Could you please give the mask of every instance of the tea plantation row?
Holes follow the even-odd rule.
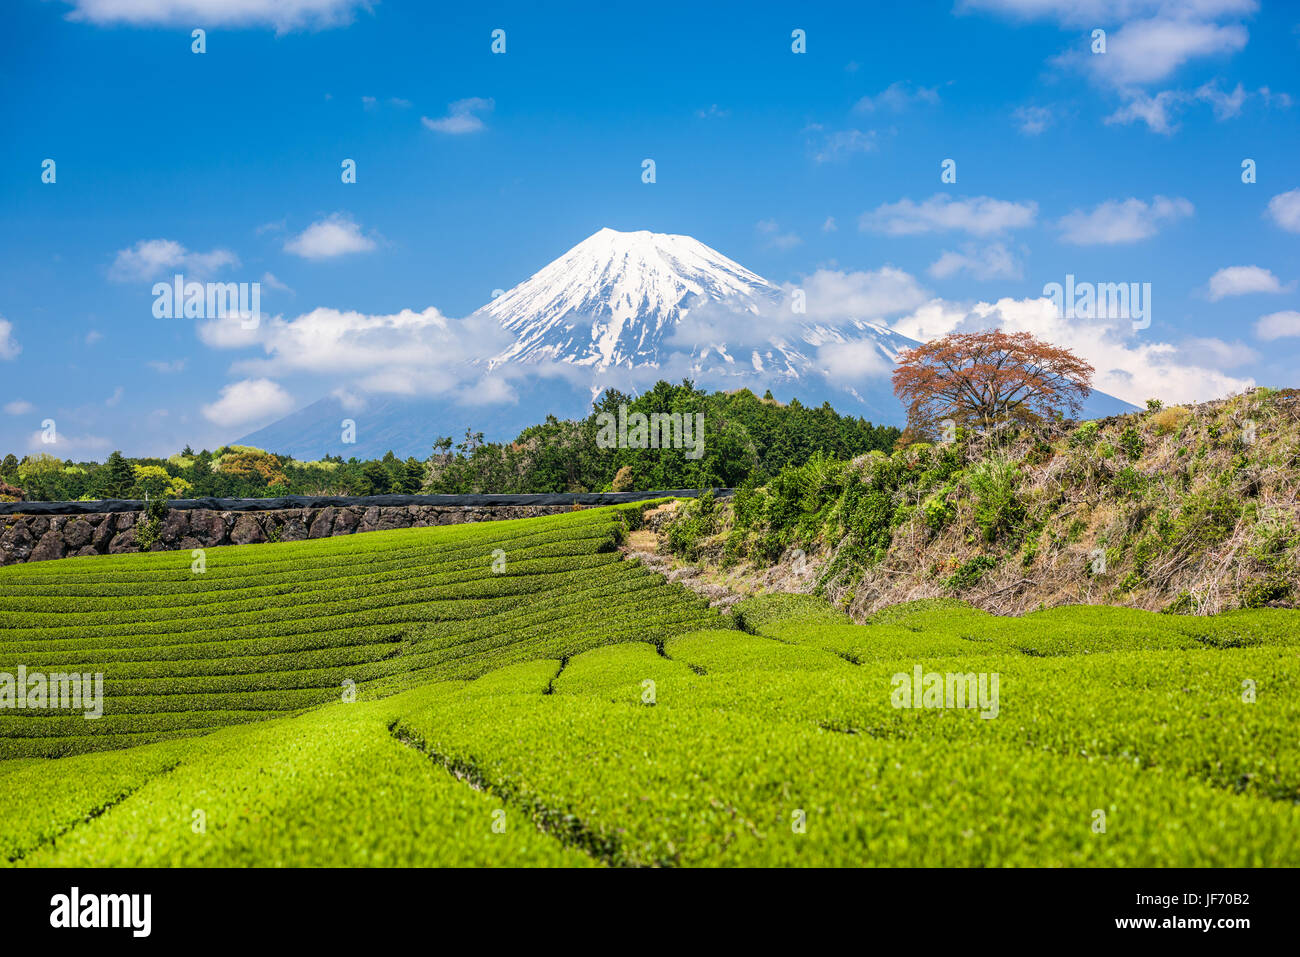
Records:
[[[954,602],[918,602],[889,609],[860,626],[808,595],[749,599],[725,619],[688,591],[621,559],[613,547],[640,509],[602,509],[546,518],[207,551],[205,572],[190,571],[189,556],[162,553],[22,566],[0,571],[0,669],[104,671],[104,717],[93,721],[65,712],[0,712],[0,861],[19,866],[144,865],[502,865],[561,866],[824,865],[1297,866],[1300,852],[1300,613],[1263,610],[1204,618],[1164,616],[1118,608],[1070,607],[1002,619]],[[995,717],[973,707],[896,707],[894,688],[915,670],[999,678]]]

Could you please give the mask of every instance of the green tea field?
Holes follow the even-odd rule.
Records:
[[[813,596],[750,597],[723,616],[696,594],[623,557],[617,547],[645,505],[522,520],[363,534],[299,542],[37,562],[0,569],[0,676],[25,674],[26,707],[0,708],[0,861],[12,866],[227,865],[758,866],[1300,866],[1300,612],[1264,608],[1200,618],[1085,605],[999,618],[950,599],[892,606],[860,625]],[[35,695],[33,680],[68,673],[103,675],[100,718]]]

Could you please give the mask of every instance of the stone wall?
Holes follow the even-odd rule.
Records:
[[[530,517],[570,511],[573,505],[401,506],[356,505],[232,512],[207,509],[172,509],[166,515],[149,550],[186,550],[220,545],[299,540],[362,532]],[[141,551],[138,538],[143,516],[142,511],[74,515],[0,514],[0,566],[30,561]]]

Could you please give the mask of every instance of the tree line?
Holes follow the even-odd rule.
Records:
[[[426,458],[386,456],[368,461],[329,455],[308,463],[266,450],[237,446],[195,452],[189,447],[167,458],[132,458],[115,451],[103,462],[63,460],[46,452],[0,460],[0,499],[39,501],[92,500],[110,498],[275,497],[285,495],[367,495],[397,493],[532,493],[625,491],[741,485],[759,482],[816,454],[848,459],[872,450],[889,451],[900,438],[900,430],[836,412],[827,402],[818,407],[778,402],[768,393],[761,397],[748,390],[706,393],[685,380],[677,385],[662,381],[638,397],[607,389],[584,420],[560,420],[553,416],[524,430],[512,442],[485,442],[482,434],[470,430],[460,437],[439,437]],[[634,420],[636,415],[702,416],[703,433],[696,448],[640,448],[636,440],[611,445],[607,438],[611,416]]]

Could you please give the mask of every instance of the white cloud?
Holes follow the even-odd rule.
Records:
[[[1228,342],[1215,338],[1192,337],[1186,340],[1180,346],[1181,361],[1188,365],[1203,364],[1207,362],[1218,368],[1233,368],[1257,361],[1260,355],[1252,348],[1238,341]]]
[[[162,374],[175,374],[183,371],[187,363],[185,358],[168,361],[158,360],[151,360],[146,363],[149,367]]]
[[[891,325],[897,332],[923,341],[957,331],[969,332],[995,328],[1014,333],[1024,331],[1075,352],[1095,367],[1094,388],[1139,405],[1152,396],[1171,402],[1201,401],[1237,393],[1254,385],[1254,379],[1236,377],[1195,361],[1196,354],[1204,361],[1216,361],[1226,354],[1235,361],[1241,352],[1226,344],[1211,350],[1193,340],[1183,346],[1147,340],[1134,331],[1130,320],[1102,318],[1086,320],[1061,318],[1050,299],[1003,299],[995,303],[981,302],[972,305],[936,300]]]
[[[888,109],[898,113],[914,103],[938,104],[939,97],[937,88],[913,87],[906,83],[899,81],[891,84],[876,96],[864,96],[854,105],[854,109],[860,112],[873,112],[879,109]]]
[[[274,381],[264,378],[243,380],[228,384],[221,389],[220,396],[215,402],[203,405],[201,409],[203,416],[213,423],[223,427],[231,427],[280,417],[292,411],[294,403],[292,397]]]
[[[1149,19],[1131,21],[1108,33],[1105,54],[1077,53],[1067,58],[1088,70],[1094,79],[1117,88],[1156,82],[1167,77],[1188,61],[1205,57],[1231,55],[1245,48],[1249,32],[1239,24],[1219,24],[1180,17],[1153,17]]]
[[[878,319],[915,308],[929,299],[929,293],[906,271],[890,266],[871,271],[844,272],[821,269],[806,277],[800,285],[806,296],[807,319],[817,322],[836,324],[861,319]],[[794,287],[787,284],[787,296]]]
[[[222,318],[209,318],[199,322],[196,328],[199,339],[208,347],[220,349],[234,349],[255,346],[260,340],[263,327],[267,325],[266,315],[262,314],[258,327],[249,327],[240,321],[239,317],[233,315]]]
[[[838,227],[835,218],[832,216],[828,216],[820,229],[824,232],[834,232],[838,230]]]
[[[378,108],[380,102],[376,96],[364,95],[360,97],[363,107],[367,111],[372,111]],[[384,101],[390,106],[401,108],[406,108],[412,105],[411,101],[396,97],[391,97]]]
[[[994,243],[983,248],[967,243],[961,252],[945,251],[927,270],[932,277],[943,279],[965,272],[978,280],[1021,278],[1022,273],[1021,266],[1012,252],[1003,243]]]
[[[323,29],[351,23],[357,9],[371,9],[371,0],[211,0],[64,0],[74,7],[66,16],[72,20],[89,22],[99,26],[110,25],[190,27],[197,24],[206,27],[273,27],[278,34],[300,29]]]
[[[861,383],[863,379],[887,376],[893,372],[894,363],[884,355],[873,340],[850,340],[852,341],[827,343],[817,348],[815,355],[815,364],[831,381],[843,384]]]
[[[724,108],[720,108],[717,104],[711,104],[709,108],[696,110],[695,115],[701,119],[715,119],[724,118],[730,115],[730,111]]]
[[[1226,297],[1256,293],[1280,293],[1285,291],[1282,283],[1269,269],[1251,265],[1227,267],[1219,270],[1209,280],[1209,298],[1214,302]]]
[[[1196,16],[1208,19],[1253,13],[1258,7],[1258,0],[958,0],[957,12],[985,11],[1024,20],[1050,19],[1068,26],[1089,26],[1104,21],[1114,21],[1163,13]]]
[[[1258,11],[1258,0],[992,0],[958,0],[957,12],[985,11],[1022,20],[1050,20],[1072,33],[1068,51],[1052,58],[1052,65],[1079,70],[1100,86],[1121,94],[1125,103],[1105,121],[1109,123],[1144,122],[1154,131],[1168,135],[1176,129],[1176,113],[1194,100],[1209,103],[1220,121],[1238,114],[1248,94],[1241,85],[1226,93],[1209,83],[1194,92],[1167,90],[1152,95],[1140,88],[1168,78],[1184,66],[1198,60],[1229,57],[1246,48],[1250,34],[1241,21]],[[1258,91],[1267,106],[1277,99],[1282,106],[1289,105],[1289,96],[1275,97],[1264,87]],[[1105,51],[1093,52],[1093,29],[1105,30]]]
[[[1037,215],[1037,204],[1033,202],[1011,202],[984,196],[956,200],[941,192],[918,204],[907,198],[892,204],[883,204],[875,210],[863,213],[859,221],[859,228],[864,231],[874,231],[892,235],[914,235],[933,232],[961,231],[978,236],[986,236],[1032,225]]]
[[[58,457],[68,459],[87,458],[98,455],[112,448],[110,440],[102,437],[85,434],[77,435],[56,429],[53,435],[53,441],[48,441],[49,436],[44,429],[34,431],[28,435],[27,447],[30,451],[37,452],[57,453]]]
[[[1196,99],[1210,103],[1216,118],[1221,121],[1239,115],[1248,95],[1240,81],[1231,93],[1226,93],[1219,90],[1216,83],[1206,83],[1193,94]]]
[[[36,408],[33,404],[24,400],[14,400],[4,405],[3,410],[7,415],[14,416],[25,415],[31,413]]]
[[[1268,214],[1278,226],[1290,232],[1300,232],[1300,187],[1274,196],[1269,202],[1267,209]]]
[[[1018,108],[1013,112],[1013,116],[1021,132],[1027,135],[1034,136],[1041,134],[1054,122],[1054,115],[1050,109],[1037,106],[1023,106]]]
[[[331,396],[337,399],[346,411],[353,412],[363,411],[368,407],[369,402],[366,396],[344,388],[338,388],[331,391]]]
[[[853,154],[871,152],[877,149],[876,135],[874,131],[864,132],[857,129],[848,129],[828,133],[820,137],[816,145],[810,146],[813,159],[818,164],[843,159]],[[820,132],[821,128],[815,125],[810,130]]]
[[[1085,70],[1102,84],[1120,88],[1160,80],[1190,61],[1206,57],[1231,55],[1244,48],[1250,35],[1244,26],[1234,21],[1257,11],[1257,0],[1047,0],[959,0],[958,12],[983,10],[1023,20],[1050,19],[1067,28],[1106,29],[1106,52],[1096,54],[1075,50],[1056,58],[1057,62]]]
[[[120,385],[114,388],[114,393],[104,401],[105,406],[112,407],[118,405],[124,393],[124,388]]]
[[[240,260],[232,251],[219,248],[203,253],[189,250],[178,241],[166,239],[139,240],[134,246],[118,251],[109,270],[109,278],[121,282],[153,280],[175,272],[187,273],[196,278],[209,276],[226,267],[237,266]]]
[[[449,105],[448,114],[444,117],[436,119],[421,116],[421,121],[427,128],[440,132],[456,135],[477,132],[486,127],[478,113],[492,111],[494,107],[494,100],[490,98],[473,97],[455,101]]]
[[[723,345],[734,355],[755,346],[762,346],[796,332],[802,316],[793,312],[788,299],[782,303],[763,307],[759,314],[743,309],[732,308],[723,303],[707,300],[692,306],[665,338],[665,343],[676,350],[706,353]],[[659,377],[663,379],[673,362],[680,361],[681,353],[675,352],[661,357],[660,365],[664,368]],[[633,369],[634,375],[642,370]]]
[[[1172,115],[1177,104],[1182,102],[1182,95],[1177,91],[1163,91],[1151,96],[1135,93],[1129,102],[1104,119],[1106,124],[1128,124],[1138,121],[1145,122],[1152,131],[1168,135],[1173,133],[1176,128]]]
[[[1058,223],[1062,242],[1079,245],[1112,244],[1130,243],[1149,238],[1156,234],[1161,224],[1172,222],[1193,215],[1194,206],[1187,199],[1156,196],[1149,204],[1135,198],[1105,201],[1090,211],[1075,210],[1060,219]]]
[[[782,233],[778,223],[773,219],[758,221],[755,227],[758,233],[766,238],[765,243],[768,247],[780,249],[789,249],[801,244],[803,239],[793,232]]]
[[[1290,310],[1273,313],[1262,317],[1256,322],[1254,329],[1257,338],[1266,341],[1300,336],[1300,312]]]
[[[313,223],[300,234],[287,241],[284,247],[286,251],[303,258],[315,260],[332,258],[344,255],[370,251],[376,248],[375,240],[362,234],[360,226],[343,213],[335,213],[325,219]]]
[[[294,291],[287,285],[280,280],[272,272],[266,271],[261,279],[261,283],[273,289],[293,294]]]
[[[1254,93],[1248,93],[1240,82],[1230,93],[1219,90],[1217,83],[1205,83],[1194,91],[1166,90],[1150,95],[1134,90],[1127,91],[1128,101],[1105,119],[1106,124],[1127,124],[1142,121],[1154,132],[1170,135],[1178,128],[1175,118],[1189,105],[1200,102],[1209,104],[1217,120],[1221,122],[1239,116],[1248,98],[1258,96],[1268,107],[1275,103],[1284,108],[1290,106],[1290,98],[1285,94],[1273,94],[1264,86]]]
[[[1271,106],[1276,102],[1278,106],[1284,109],[1289,109],[1292,104],[1292,98],[1288,93],[1282,92],[1274,93],[1268,86],[1263,86],[1258,89],[1258,94],[1264,102],[1266,106]]]
[[[14,337],[12,323],[0,316],[0,359],[14,359],[21,351],[21,347]]]
[[[797,350],[805,349],[802,337],[811,328],[816,330],[815,341],[821,345],[860,335],[856,322],[880,320],[915,308],[929,299],[929,294],[909,273],[888,265],[876,271],[848,272],[821,269],[803,278],[799,284],[785,283],[780,300],[762,306],[758,313],[730,307],[722,303],[706,302],[692,307],[665,340],[672,347],[702,353],[724,344],[733,358],[751,349],[769,350],[773,343],[788,342]],[[673,378],[677,370],[661,363],[655,378]],[[803,312],[794,311],[802,293]],[[690,376],[694,371],[684,367],[680,374]]]
[[[84,341],[85,345],[90,346],[95,344],[103,339],[104,337],[103,333],[97,330],[91,330],[84,336]]]
[[[347,377],[350,383],[362,391],[407,394],[448,394],[479,378],[481,370],[474,364],[493,357],[514,340],[496,320],[481,316],[452,320],[431,307],[421,312],[405,310],[395,314],[375,315],[320,308],[288,320],[278,316],[263,320],[256,329],[242,329],[237,317],[206,320],[198,325],[199,339],[212,348],[231,349],[259,346],[266,357],[241,360],[233,366],[234,373],[255,376],[277,376],[298,373]]]

